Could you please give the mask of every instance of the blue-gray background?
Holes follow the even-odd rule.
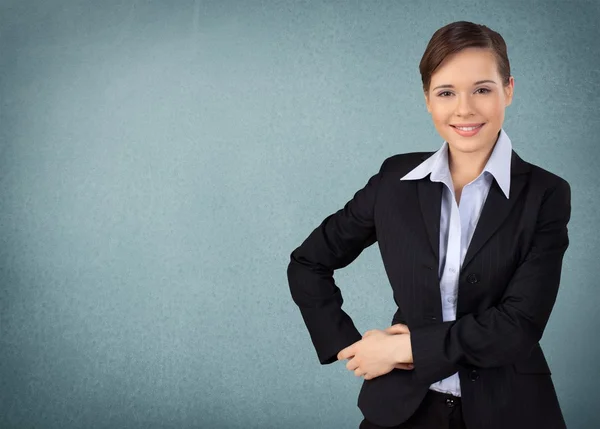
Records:
[[[500,32],[507,42],[516,83],[514,103],[507,109],[505,128],[520,156],[568,179],[573,191],[570,248],[565,258],[561,291],[542,343],[553,370],[556,387],[570,428],[592,428],[600,419],[598,316],[599,193],[597,175],[600,95],[599,3],[590,1],[499,2],[289,1],[1,0],[0,5],[0,428],[354,428],[362,418],[355,403],[361,382],[340,363],[320,367],[298,310],[291,300],[285,274],[290,252],[329,214],[341,208],[392,153],[437,149],[441,143],[423,103],[418,63],[432,32],[450,22],[463,19],[485,24]],[[395,308],[376,244],[335,277],[346,298],[344,307],[361,331],[388,326]]]

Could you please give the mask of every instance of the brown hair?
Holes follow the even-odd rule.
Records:
[[[458,21],[449,24],[439,29],[434,33],[427,46],[419,65],[424,90],[427,94],[430,84],[432,75],[448,56],[470,47],[487,48],[494,52],[498,66],[498,71],[505,86],[509,84],[510,75],[510,65],[507,53],[506,43],[500,34],[483,25],[465,21]]]

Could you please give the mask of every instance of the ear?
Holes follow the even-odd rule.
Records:
[[[425,101],[427,110],[430,114],[431,113],[431,109],[429,97],[429,93],[428,92],[424,92]]]
[[[505,96],[505,107],[508,107],[512,102],[514,91],[514,77],[510,76],[509,80],[509,84],[505,87],[504,86]]]

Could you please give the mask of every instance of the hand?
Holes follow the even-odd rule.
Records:
[[[405,358],[406,340],[410,340],[409,335],[398,335],[380,330],[370,330],[365,333],[362,339],[339,352],[337,356],[338,360],[349,359],[345,367],[354,372],[356,376],[363,376],[366,381],[388,373],[395,368],[408,370],[413,368],[412,362],[398,360],[398,357]]]

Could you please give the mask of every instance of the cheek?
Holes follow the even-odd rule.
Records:
[[[445,132],[447,127],[450,120],[447,115],[437,115],[433,117],[433,123],[440,133],[441,132]]]
[[[450,121],[449,117],[450,117],[448,113],[442,110],[438,109],[432,111],[432,116],[433,122],[437,125],[443,126],[444,125]]]
[[[487,115],[491,118],[489,119],[496,117],[501,117],[504,115],[504,111],[505,107],[504,108],[503,100],[499,99],[494,99],[484,105],[484,110],[485,108]]]

